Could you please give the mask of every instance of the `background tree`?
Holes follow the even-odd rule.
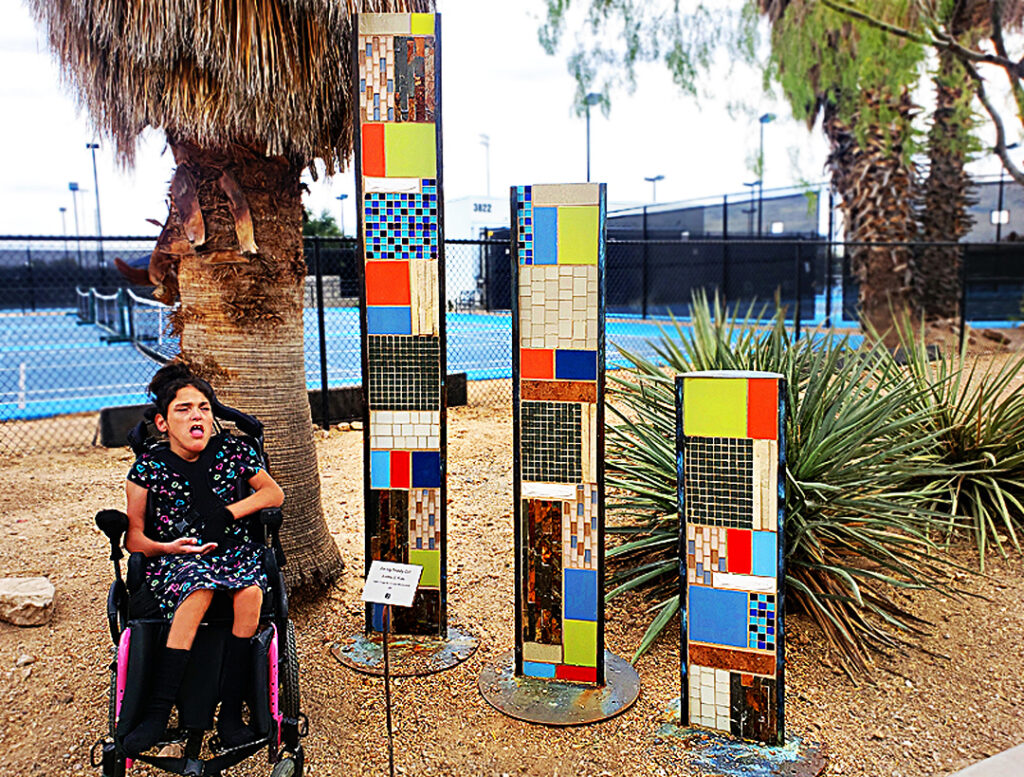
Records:
[[[336,221],[327,209],[323,209],[317,217],[308,208],[304,208],[303,217],[302,233],[304,237],[339,237],[343,235]]]
[[[183,0],[26,0],[44,29],[65,77],[98,130],[113,141],[124,164],[132,163],[137,136],[147,125],[164,131],[177,166],[171,183],[169,214],[150,261],[149,274],[164,302],[180,297],[181,307],[174,324],[180,333],[182,360],[214,382],[224,400],[258,415],[267,424],[267,448],[275,476],[286,492],[284,543],[290,562],[286,570],[291,585],[324,584],[341,574],[341,558],[324,522],[303,359],[303,283],[301,173],[319,158],[330,174],[344,166],[352,147],[351,15],[357,6],[328,0],[212,0],[200,4]],[[430,0],[366,0],[364,11],[428,11]]]

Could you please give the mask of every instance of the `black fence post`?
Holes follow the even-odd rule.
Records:
[[[967,285],[967,268],[966,268],[968,253],[961,250],[959,273],[960,286],[959,305],[960,322],[959,331],[959,351],[963,351],[965,341],[966,319]]]
[[[31,248],[26,247],[26,261],[27,279],[30,292],[30,304],[32,312],[36,312],[36,293],[35,282],[31,252]]]
[[[323,279],[320,254],[320,244],[322,239],[317,235],[313,239],[313,249],[319,345],[321,384],[321,427],[326,430],[330,428],[329,407],[329,394],[327,370],[327,362],[323,284]]]
[[[724,309],[728,311],[728,302],[729,274],[728,225],[728,195],[723,195],[722,212],[723,223],[722,236],[723,240],[722,247],[721,290],[720,295]]]
[[[794,243],[795,255],[795,289],[796,297],[794,313],[794,340],[800,340],[801,317],[802,279],[801,265],[802,259],[800,242]]]
[[[643,245],[641,259],[642,264],[641,269],[642,299],[641,308],[642,318],[646,319],[648,315],[648,249],[647,210],[647,206],[645,205],[642,212],[642,235]]]
[[[826,260],[825,283],[826,292],[825,305],[826,318],[825,319],[825,324],[827,328],[831,328],[832,324],[832,298],[833,294],[832,281],[832,274],[834,259],[834,245],[833,241],[834,231],[834,194],[830,189],[828,203],[828,242],[826,248]]]

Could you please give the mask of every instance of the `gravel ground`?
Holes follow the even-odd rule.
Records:
[[[668,703],[676,696],[679,654],[676,625],[637,665],[643,689],[636,705],[618,718],[590,727],[562,730],[528,725],[505,717],[490,708],[477,693],[476,680],[481,667],[512,647],[511,421],[505,409],[474,406],[449,411],[450,619],[481,638],[480,650],[464,664],[439,675],[394,680],[396,765],[406,775],[691,775],[680,739],[659,733]],[[812,627],[798,615],[788,620],[787,699],[790,732],[825,746],[829,759],[826,774],[867,777],[945,774],[1024,741],[1024,720],[1017,706],[1024,693],[1024,610],[1024,563],[993,558],[986,577],[972,576],[959,581],[979,596],[953,600],[925,592],[907,596],[908,607],[934,625],[922,651],[881,658],[872,684],[855,686],[838,670]],[[5,462],[0,504],[0,575],[45,575],[58,587],[55,619],[46,627],[23,629],[0,623],[0,772],[17,775],[63,775],[88,771],[88,749],[106,728],[106,667],[111,657],[103,606],[111,575],[104,539],[91,525],[97,509],[123,505],[123,479],[131,458],[126,451],[73,447],[57,453],[28,455]],[[302,672],[303,707],[312,722],[306,743],[309,775],[387,773],[382,681],[347,671],[328,652],[332,642],[361,628],[362,501],[361,431],[335,431],[318,442],[326,515],[349,571],[337,587],[316,601],[299,603],[294,610]],[[642,600],[625,597],[608,607],[607,647],[629,657],[647,623]],[[234,774],[267,774],[270,768],[258,756]],[[958,558],[970,566],[970,555],[957,550]]]

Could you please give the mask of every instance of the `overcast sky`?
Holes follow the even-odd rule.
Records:
[[[586,170],[585,120],[572,116],[571,103],[575,87],[561,56],[548,57],[536,42],[540,0],[504,3],[487,0],[437,0],[444,24],[443,107],[446,199],[485,194],[487,171],[481,133],[490,136],[490,194],[506,198],[509,184],[584,181]],[[773,112],[780,117],[765,130],[765,188],[821,179],[826,152],[820,135],[789,119],[786,107],[762,95],[758,76],[742,69],[731,70],[723,57],[722,69],[707,86],[717,97],[700,105],[680,95],[661,66],[642,67],[635,94],[615,94],[608,119],[595,110],[591,125],[591,179],[607,183],[611,203],[651,201],[651,186],[643,178],[661,174],[656,196],[660,202],[739,192],[753,177],[747,162],[758,148],[757,118],[730,118],[724,105],[742,99],[756,113]],[[87,117],[76,114],[75,101],[60,81],[56,67],[27,10],[16,0],[7,0],[0,8],[0,99],[5,118],[0,127],[0,234],[61,234],[61,206],[67,207],[67,230],[75,234],[69,181],[79,182],[80,234],[95,234],[95,202],[91,158],[84,144],[94,139]],[[146,218],[165,219],[165,195],[173,163],[160,131],[149,131],[141,139],[134,170],[121,170],[102,136],[97,161],[104,234],[153,234]],[[349,170],[328,181],[309,182],[308,207],[338,213],[340,193],[354,194],[354,178]],[[354,197],[346,200],[345,227],[354,232]]]

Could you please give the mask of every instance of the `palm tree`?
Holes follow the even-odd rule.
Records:
[[[341,558],[324,522],[303,358],[303,285],[301,173],[320,159],[329,174],[345,166],[353,142],[353,81],[350,40],[355,4],[318,0],[211,0],[201,3],[184,0],[27,0],[80,102],[98,129],[113,141],[123,162],[132,163],[137,136],[146,126],[163,130],[177,166],[171,183],[169,213],[148,271],[164,302],[180,296],[181,308],[174,324],[180,332],[182,359],[215,383],[225,401],[258,415],[267,424],[267,447],[275,475],[286,491],[284,545],[289,556],[288,579],[293,586],[328,584],[341,573]],[[430,0],[364,0],[362,11],[430,11]]]
[[[795,115],[812,126],[820,118],[831,148],[828,163],[834,190],[839,194],[847,241],[855,243],[907,243],[915,238],[917,230],[914,208],[915,170],[912,158],[912,121],[916,108],[909,95],[923,51],[920,46],[891,38],[872,28],[858,29],[832,11],[811,0],[758,0],[760,9],[771,21],[773,73],[782,86]],[[876,248],[860,245],[850,251],[851,265],[860,282],[860,316],[895,343],[892,318],[911,303],[911,252],[906,246],[883,246]],[[888,12],[884,3],[877,14],[882,19]],[[891,4],[897,12],[900,4]]]

